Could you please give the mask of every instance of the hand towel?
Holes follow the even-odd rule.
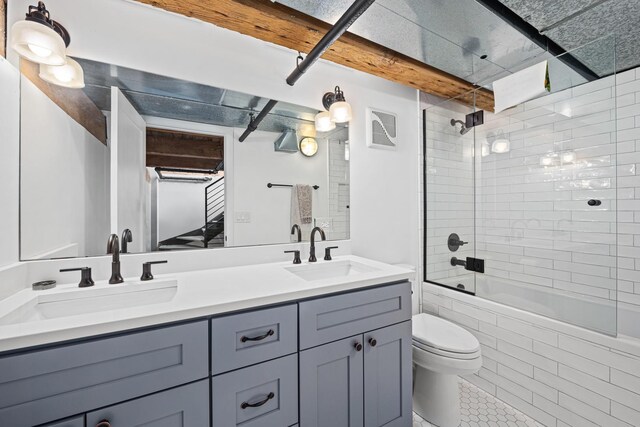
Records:
[[[292,187],[291,202],[291,220],[292,224],[296,224],[303,225],[312,223],[312,186],[297,184]]]
[[[551,85],[548,70],[548,62],[544,61],[540,63],[493,82],[493,87],[495,102],[495,113],[498,113],[506,109],[540,96],[551,91]]]

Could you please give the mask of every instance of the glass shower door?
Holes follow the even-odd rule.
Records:
[[[465,269],[461,262],[466,262],[466,257],[475,257],[475,218],[474,151],[474,131],[465,127],[465,115],[474,112],[474,94],[470,93],[465,96],[443,102],[435,98],[431,99],[427,96],[423,99],[424,177],[424,275],[427,282],[450,287],[470,293],[476,293],[475,274]]]
[[[487,262],[485,273],[476,275],[476,295],[515,307],[611,335],[616,335],[617,267],[616,200],[620,195],[616,185],[617,169],[616,111],[615,76],[611,75],[592,82],[572,85],[570,79],[558,83],[552,93],[497,114],[485,112],[485,124],[475,128],[476,254]],[[549,61],[550,69],[559,69],[563,66],[557,58]],[[600,53],[609,53],[613,61],[613,49],[603,49],[601,44]]]

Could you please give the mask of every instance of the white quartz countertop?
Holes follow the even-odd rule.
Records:
[[[66,292],[77,291],[77,283],[61,285],[52,290],[36,291],[24,289],[0,301],[0,352],[156,325],[237,311],[367,287],[380,284],[411,279],[414,274],[412,270],[350,255],[337,257],[332,261],[319,260],[316,265],[319,269],[326,263],[356,263],[369,267],[368,270],[349,275],[316,280],[305,280],[287,269],[294,267],[290,262],[252,265],[159,275],[155,279],[159,283],[177,281],[177,289],[166,302],[136,303],[126,308],[118,308],[52,318],[31,319],[9,324],[2,324],[2,318],[30,300],[32,305],[39,298],[55,299]],[[108,288],[109,294],[123,293],[135,286],[145,286],[153,282],[140,283],[138,278],[132,278],[123,284],[109,285],[103,280],[90,289]],[[78,298],[73,304],[83,304],[82,298]]]

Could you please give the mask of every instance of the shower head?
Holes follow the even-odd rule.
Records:
[[[455,126],[458,122],[461,126],[461,130],[459,134],[464,135],[470,131],[471,129],[466,127],[466,123],[460,120],[451,119],[450,122],[451,126],[455,127]]]

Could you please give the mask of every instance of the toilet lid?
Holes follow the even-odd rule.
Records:
[[[426,313],[424,313],[413,316],[412,329],[413,339],[425,345],[449,352],[462,353],[472,353],[476,352],[480,349],[480,345],[476,337],[466,330],[459,326],[449,321]]]

